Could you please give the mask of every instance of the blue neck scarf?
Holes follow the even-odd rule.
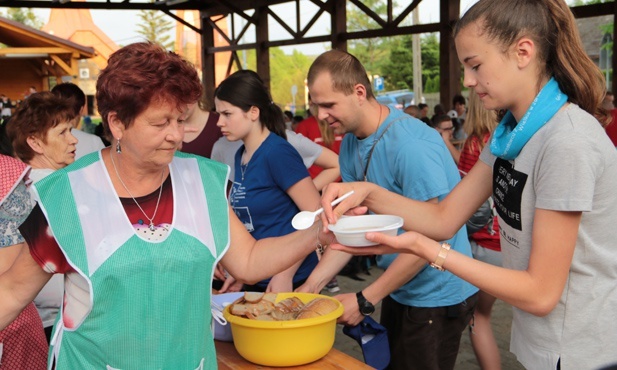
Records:
[[[496,128],[491,141],[490,146],[491,153],[498,157],[507,160],[512,160],[516,158],[522,149],[534,134],[550,120],[563,105],[567,102],[568,98],[560,89],[556,80],[552,77],[536,97],[518,124],[511,112],[507,111],[505,115]]]

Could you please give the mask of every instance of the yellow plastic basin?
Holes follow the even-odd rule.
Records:
[[[284,299],[295,296],[306,303],[316,298],[326,298],[335,301],[338,306],[336,310],[324,316],[308,319],[285,321],[268,321],[252,320],[233,315],[229,311],[229,306],[225,308],[223,314],[225,318],[231,325],[234,346],[240,355],[245,359],[256,364],[267,366],[295,366],[309,363],[324,357],[330,350],[334,343],[336,328],[336,321],[343,313],[343,306],[338,300],[324,295],[305,293],[278,293],[277,302]]]

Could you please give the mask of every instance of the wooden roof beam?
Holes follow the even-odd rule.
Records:
[[[59,57],[56,55],[50,55],[50,58],[67,74],[72,76],[73,74],[73,69],[68,65]]]
[[[0,48],[0,55],[16,55],[39,54],[70,54],[74,51],[63,48],[57,47],[9,47],[7,48]]]

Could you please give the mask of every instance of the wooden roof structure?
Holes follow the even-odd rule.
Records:
[[[48,88],[41,84],[45,76],[56,76],[59,80],[62,76],[69,75],[74,76],[78,74],[78,60],[95,57],[96,53],[94,49],[50,34],[24,25],[21,23],[0,17],[0,41],[9,47],[0,48],[0,75],[5,85],[7,95],[15,95],[20,84],[18,80],[25,78],[29,81],[22,81],[22,84],[31,84],[39,88]],[[15,73],[15,68],[26,65],[27,72],[23,74]]]
[[[63,8],[53,9],[50,13],[48,23],[43,26],[40,30],[56,36],[80,44],[90,46],[94,49],[97,55],[95,62],[101,69],[106,67],[109,56],[114,52],[119,49],[118,45],[94,23],[89,9],[79,9],[71,10]],[[77,1],[85,2],[85,0],[72,0]]]
[[[0,57],[25,56],[33,54],[48,54],[48,56],[58,63],[59,67],[63,69],[68,73],[72,71],[65,65],[67,61],[64,56],[68,54],[79,58],[89,58],[94,56],[95,52],[93,48],[84,46],[33,28],[26,26],[21,23],[0,17],[0,39],[5,44],[11,46],[6,48],[0,48]]]
[[[233,55],[232,62],[242,67],[237,54],[238,50],[255,49],[257,58],[257,71],[266,83],[270,84],[269,59],[269,47],[296,45],[319,42],[330,42],[333,48],[346,50],[348,40],[421,33],[438,32],[440,43],[440,102],[449,107],[453,96],[460,92],[461,70],[451,35],[452,27],[460,15],[460,0],[426,0],[439,1],[440,17],[438,22],[408,26],[402,21],[424,0],[410,0],[400,13],[395,14],[394,0],[387,0],[387,14],[385,18],[374,12],[360,0],[306,0],[318,8],[317,13],[306,23],[299,22],[303,16],[300,5],[300,0],[156,0],[152,3],[145,0],[104,0],[81,2],[66,0],[0,0],[0,7],[55,8],[125,10],[157,9],[199,33],[202,39],[202,66],[207,96],[212,96],[214,89],[214,53],[231,50]],[[379,28],[352,32],[347,31],[346,4],[352,4],[377,23]],[[617,13],[617,2],[579,6],[571,8],[577,18],[593,17],[603,15],[612,15],[614,20]],[[232,23],[232,34],[237,36],[221,35],[215,23],[218,18],[231,15],[245,20],[237,33],[233,31],[236,26]],[[178,9],[199,10],[201,17],[201,28],[189,25],[171,12]],[[331,19],[330,32],[325,35],[312,36],[308,35],[315,22],[323,13],[328,13]],[[270,40],[268,30],[271,19],[280,24],[291,35],[287,39],[277,40]],[[273,7],[283,3],[295,4],[295,14],[277,14]],[[254,43],[241,43],[242,36],[246,33],[250,26],[254,26],[255,32]],[[229,46],[221,47],[214,47],[214,38],[217,34],[229,40]],[[617,80],[611,81],[612,91],[617,91]],[[617,71],[617,58],[613,58],[613,70]],[[617,55],[617,41],[613,46],[613,55]]]

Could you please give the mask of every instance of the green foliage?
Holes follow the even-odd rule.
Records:
[[[157,43],[169,50],[174,50],[174,40],[172,40],[169,31],[175,26],[171,20],[167,19],[165,14],[157,10],[140,10],[138,15],[141,20],[138,26],[137,33],[143,36],[146,40]]]
[[[380,74],[375,71],[380,71],[389,54],[388,50],[391,42],[391,38],[387,37],[377,38],[349,40],[348,45],[348,51],[360,60],[369,74]],[[348,32],[353,32],[374,29],[378,29],[379,25],[372,19],[354,5],[348,2],[347,11],[347,26]],[[377,14],[384,18],[387,13],[387,6],[384,0],[366,0],[362,2]]]
[[[413,58],[412,47],[412,39],[410,35],[406,35],[401,38],[394,38],[390,43],[390,56],[382,66],[380,74],[384,77],[386,90],[413,89],[413,66],[412,62]]]
[[[367,63],[362,55],[358,56],[351,51],[364,65],[370,75],[379,75],[384,77],[386,90],[413,89],[413,61],[412,34],[399,37],[393,37],[386,41],[383,41],[379,48],[381,54],[383,53],[379,63],[374,63],[372,70],[366,67],[370,62]],[[422,77],[423,91],[428,92],[435,92],[439,91],[439,43],[436,34],[428,34],[420,36],[421,52]],[[432,81],[437,79],[436,86]]]
[[[434,84],[433,79],[429,77],[426,81],[426,82],[423,86],[423,91],[426,93],[434,92]]]
[[[614,39],[613,31],[614,25],[614,21],[603,25],[600,25],[599,27],[603,34],[612,34]],[[611,42],[606,43],[601,46],[601,48],[607,50],[612,51],[613,45],[613,41],[609,41]]]
[[[284,109],[293,103],[293,98],[291,95],[291,86],[296,85],[297,89],[297,93],[295,97],[296,108],[296,112],[304,110],[305,95],[304,82],[310,66],[314,59],[296,50],[290,55],[285,54],[279,47],[274,47],[270,49],[270,84],[271,94],[274,102],[278,104]],[[256,71],[256,54],[254,50],[247,50],[245,51],[238,51],[238,57],[244,69]],[[232,72],[238,69],[234,67]]]
[[[36,29],[41,29],[44,23],[30,8],[8,8],[5,13],[0,13],[0,15],[8,19],[18,22]]]
[[[422,77],[424,82],[430,78],[437,78],[438,82],[440,74],[439,58],[440,60],[439,49],[439,41],[437,35],[433,33],[421,36],[421,48],[422,70]],[[438,92],[439,86],[439,82],[436,87]]]
[[[304,81],[313,59],[296,50],[290,55],[286,55],[280,48],[271,48],[270,53],[271,93],[274,101],[283,107],[294,102],[294,98],[291,94],[291,88],[294,84],[298,90],[295,99],[296,108],[303,108],[305,100],[305,96]]]
[[[571,6],[577,6],[586,5],[603,3],[607,3],[614,2],[614,0],[573,0],[575,1],[571,1]]]
[[[439,92],[440,88],[440,78],[438,74],[437,76],[431,77],[428,78],[423,90],[424,93],[434,93]]]

